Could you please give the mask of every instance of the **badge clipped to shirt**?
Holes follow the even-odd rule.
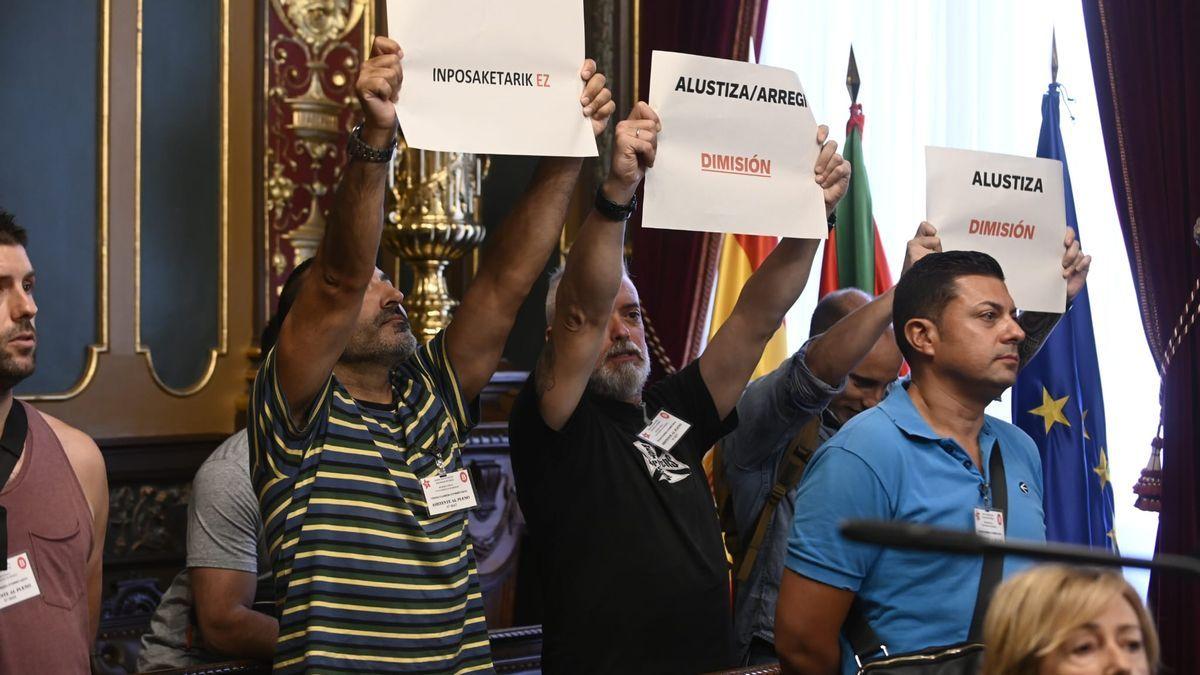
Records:
[[[979,536],[992,541],[1001,543],[1005,541],[1005,532],[1004,513],[999,510],[975,507],[974,512],[975,533]]]
[[[477,504],[468,469],[464,468],[455,471],[450,471],[443,474],[437,472],[421,480],[421,485],[430,515],[434,516],[452,512],[474,508]]]
[[[660,410],[652,420],[647,420],[647,426],[637,435],[641,439],[650,443],[663,450],[669,452],[690,428],[690,424],[664,410]]]
[[[14,556],[7,558],[7,570],[0,572],[0,610],[23,601],[39,596],[40,590],[33,572],[28,553],[23,552]]]

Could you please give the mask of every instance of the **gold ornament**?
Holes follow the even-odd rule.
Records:
[[[272,0],[278,14],[291,31],[309,45],[313,53],[320,54],[326,45],[339,41],[349,33],[357,24],[367,6],[367,0]]]
[[[426,341],[449,325],[452,311],[458,303],[449,293],[444,274],[445,266],[480,244],[486,233],[478,221],[481,203],[482,182],[488,170],[489,159],[471,154],[423,151],[410,148],[401,140],[397,150],[392,188],[393,207],[388,213],[382,242],[390,251],[415,269],[414,284],[404,303],[414,332],[421,341]]]

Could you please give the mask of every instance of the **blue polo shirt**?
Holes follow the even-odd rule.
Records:
[[[849,519],[899,520],[967,531],[974,530],[974,508],[985,506],[980,487],[986,479],[957,441],[937,435],[913,405],[905,385],[894,387],[880,405],[855,417],[815,453],[798,488],[786,562],[788,569],[818,582],[855,592],[870,624],[893,655],[965,641],[969,632],[983,558],[887,548],[843,540],[837,531],[840,523]],[[985,469],[997,442],[1004,460],[1008,497],[1007,538],[1045,541],[1041,465],[1038,450],[1032,439],[1017,427],[987,416],[978,437]],[[843,673],[856,673],[853,651],[842,638]],[[1005,576],[1027,567],[1029,562],[1005,558]]]

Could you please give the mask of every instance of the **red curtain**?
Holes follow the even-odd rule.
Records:
[[[719,254],[721,236],[673,231],[641,229],[639,213],[632,223],[633,256],[631,270],[645,310],[648,326],[648,338],[658,374],[680,368],[698,356]],[[644,101],[648,94],[651,52],[656,49],[715,57],[747,60],[752,39],[760,50],[768,0],[642,0],[640,9],[638,94]]]
[[[1083,5],[1093,70],[1114,193],[1134,277],[1147,339],[1163,377],[1163,474],[1158,552],[1195,555],[1200,553],[1200,431],[1200,335],[1195,330],[1178,342],[1180,312],[1196,307],[1195,282],[1200,274],[1200,253],[1191,231],[1200,214],[1200,3],[1171,0],[1084,0]],[[1157,572],[1151,578],[1150,599],[1163,640],[1165,672],[1200,673],[1200,613],[1200,582]],[[1164,357],[1174,340],[1179,345],[1170,359]]]

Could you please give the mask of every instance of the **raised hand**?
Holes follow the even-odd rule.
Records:
[[[661,128],[659,117],[646,102],[637,102],[628,117],[617,125],[609,175],[602,187],[606,198],[618,204],[626,204],[630,202],[644,177],[646,168],[653,166],[657,147],[657,135]]]
[[[381,148],[388,146],[395,132],[397,121],[395,106],[401,87],[403,76],[401,63],[403,52],[398,43],[385,37],[375,36],[370,58],[362,64],[355,85],[355,91],[364,114],[362,140],[372,147]]]
[[[905,274],[912,266],[916,262],[930,253],[942,251],[942,245],[936,229],[929,222],[922,222],[913,238],[907,244],[906,253],[901,275]]]
[[[1062,276],[1067,282],[1067,295],[1068,301],[1072,301],[1084,287],[1092,259],[1091,255],[1083,255],[1075,231],[1068,226],[1064,239],[1064,254],[1062,260]]]
[[[586,59],[580,71],[580,75],[585,84],[580,102],[583,107],[583,115],[590,119],[594,133],[597,137],[604,131],[607,126],[609,119],[615,111],[615,104],[612,100],[612,93],[606,86],[606,78],[602,73],[598,73],[595,61],[591,59]]]
[[[814,166],[814,179],[822,187],[826,209],[827,216],[831,215],[840,199],[846,194],[851,173],[851,164],[837,153],[837,143],[833,141],[826,142],[828,135],[828,127],[824,125],[819,125],[816,140],[821,149]]]

